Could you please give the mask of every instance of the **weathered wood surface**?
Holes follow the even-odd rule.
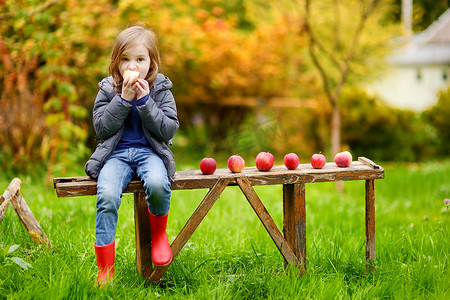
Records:
[[[300,272],[304,272],[306,269],[306,216],[305,193],[305,184],[285,184],[283,187],[283,233],[286,240],[293,250],[298,260]],[[287,267],[289,263],[286,259],[285,262],[285,267]]]
[[[378,165],[371,160],[365,157],[359,157],[358,160],[360,162],[375,169],[381,169],[381,166]]]
[[[0,198],[0,221],[2,220],[5,214],[7,208],[11,200],[18,192],[22,183],[20,179],[18,178],[14,178],[11,182],[8,187]]]
[[[365,198],[365,216],[366,238],[366,261],[370,262],[371,261],[376,259],[375,252],[375,193],[374,180],[366,180],[365,185],[365,189],[366,193]]]
[[[14,178],[4,193],[0,198],[0,221],[3,219],[6,208],[9,203],[12,205],[19,217],[19,218],[29,234],[33,241],[37,244],[45,244],[51,247],[51,244],[41,227],[39,223],[34,216],[25,200],[20,192],[20,188],[22,183],[19,178]]]
[[[35,244],[44,244],[51,248],[51,244],[49,240],[35,217],[24,199],[20,192],[17,192],[15,196],[11,199],[11,203],[18,215],[22,223],[25,227]]]
[[[175,239],[171,245],[173,256],[172,262],[179,253],[195,231],[212,207],[216,202],[224,190],[230,182],[230,178],[223,178],[218,180],[217,180],[215,185],[209,190],[202,201],[187,222]],[[150,281],[159,281],[170,265],[170,264],[164,266],[159,266],[155,267],[150,277]]]
[[[149,277],[152,271],[151,248],[151,244],[150,225],[148,209],[147,202],[145,199],[145,193],[135,193],[134,198],[135,229],[136,255],[136,264],[138,272],[142,277]]]
[[[274,166],[270,171],[266,172],[259,171],[254,167],[247,167],[240,173],[233,173],[226,168],[218,169],[211,175],[203,175],[200,170],[196,170],[178,171],[174,177],[174,181],[171,185],[172,190],[212,188],[219,178],[226,178],[231,180],[229,185],[237,185],[236,179],[242,176],[246,176],[249,179],[251,186],[264,185],[288,184],[339,181],[379,179],[384,178],[384,169],[365,158],[359,158],[359,161],[353,161],[350,167],[343,168],[337,167],[335,163],[328,162],[322,169],[315,169],[309,164],[301,164],[296,170],[288,170],[284,165]],[[58,197],[70,197],[79,196],[96,195],[96,181],[86,176],[80,177],[67,177],[54,179],[54,186]],[[133,180],[126,189],[124,193],[130,193],[143,192],[143,184],[138,180]]]
[[[6,212],[6,210],[9,204],[9,201],[5,201],[3,197],[4,196],[0,196],[0,221],[2,220]]]
[[[239,187],[246,197],[248,201],[252,207],[254,211],[259,218],[262,223],[280,252],[288,263],[289,264],[294,267],[298,266],[299,262],[297,257],[289,244],[283,236],[253,188],[248,179],[248,178],[243,176],[237,179]]]

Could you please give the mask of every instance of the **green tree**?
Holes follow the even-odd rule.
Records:
[[[437,130],[440,142],[439,146],[439,150],[440,154],[446,157],[450,156],[450,88],[446,89],[448,90],[443,90],[439,93],[439,97],[438,101],[435,105],[428,109],[424,113],[425,117],[432,126]]]
[[[395,32],[395,26],[386,21],[385,15],[390,8],[391,1],[372,0],[358,1],[338,1],[334,0],[322,1],[305,0],[293,3],[294,7],[303,18],[303,33],[308,37],[308,54],[311,59],[312,66],[316,70],[322,85],[322,92],[328,100],[332,108],[331,125],[331,148],[333,155],[341,149],[341,122],[340,99],[342,91],[360,83],[364,80],[382,64],[383,56],[389,48],[388,45]]]
[[[449,0],[413,0],[413,7],[412,26],[413,31],[418,32],[425,30],[429,26],[441,16],[449,7]],[[387,13],[388,17],[393,19],[396,22],[401,22],[402,0],[395,0],[393,8]]]

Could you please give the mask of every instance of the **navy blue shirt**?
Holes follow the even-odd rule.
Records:
[[[124,131],[120,141],[116,149],[138,148],[146,148],[151,147],[144,133],[142,121],[138,112],[137,107],[145,104],[149,98],[149,94],[140,99],[132,101],[132,109],[126,119],[124,123]],[[123,101],[128,101],[126,100],[122,98]]]

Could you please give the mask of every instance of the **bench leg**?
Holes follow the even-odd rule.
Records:
[[[366,210],[365,215],[366,239],[366,252],[367,270],[374,270],[370,265],[370,261],[375,259],[375,197],[374,180],[370,179],[365,181],[365,206]]]
[[[299,261],[300,272],[303,273],[306,269],[306,220],[305,197],[305,184],[283,184],[283,233],[285,238],[293,250]],[[285,268],[289,265],[285,260]]]
[[[247,177],[243,176],[241,177],[235,178],[241,190],[244,194],[250,204],[262,223],[276,245],[278,249],[288,263],[292,266],[297,266],[299,262],[294,252],[289,244],[286,240],[281,233],[273,220],[253,188]]]
[[[220,178],[211,189],[207,193],[202,201],[187,222],[183,228],[177,236],[171,245],[173,256],[172,262],[179,253],[212,207],[215,203],[231,180],[227,179]],[[165,266],[156,266],[151,274],[150,280],[155,282],[159,281],[170,265]]]
[[[151,239],[149,218],[147,204],[145,198],[145,193],[135,193],[134,196],[135,227],[136,247],[136,262],[137,270],[140,276],[145,278],[150,276],[152,271],[151,248]]]

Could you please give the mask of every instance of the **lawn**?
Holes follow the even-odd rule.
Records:
[[[376,205],[376,257],[374,273],[366,273],[364,213],[364,182],[345,182],[343,193],[338,193],[334,183],[306,184],[307,254],[308,267],[306,274],[300,278],[283,272],[283,259],[238,187],[228,187],[168,270],[160,284],[149,283],[138,277],[135,265],[133,195],[125,195],[119,213],[119,220],[116,238],[116,279],[113,286],[98,291],[94,286],[97,272],[94,253],[95,197],[57,198],[52,187],[47,187],[38,179],[25,176],[20,191],[54,246],[49,250],[34,245],[11,207],[0,224],[0,245],[6,252],[10,245],[19,245],[18,249],[6,257],[19,257],[32,266],[26,270],[0,254],[0,299],[58,299],[62,298],[169,299],[372,299],[380,298],[409,299],[450,299],[450,210],[445,207],[443,200],[450,197],[450,161],[414,164],[381,164],[385,169],[385,179],[375,181]],[[168,226],[169,240],[174,239],[207,191],[203,190],[174,191]],[[254,188],[281,230],[282,218],[281,186],[262,186]],[[0,176],[0,189],[3,193],[12,178],[4,178]]]

